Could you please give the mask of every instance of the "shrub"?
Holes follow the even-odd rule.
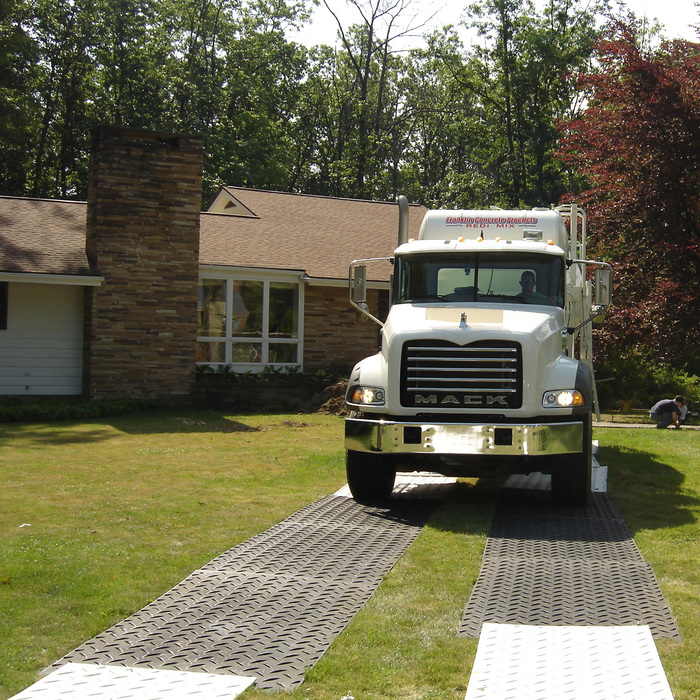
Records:
[[[229,365],[210,366],[201,364],[197,369],[197,381],[201,383],[242,384],[277,383],[300,384],[315,384],[326,386],[346,377],[347,373],[336,374],[323,370],[319,370],[314,373],[303,373],[298,366],[279,368],[275,368],[268,366],[263,367],[260,372],[237,372]]]
[[[684,370],[661,364],[639,352],[633,351],[628,355],[610,360],[604,365],[596,369],[597,387],[600,404],[605,408],[617,408],[622,401],[631,401],[634,407],[648,408],[661,398],[672,398],[678,394],[684,395],[691,409],[700,407],[700,378]]]
[[[149,400],[124,398],[118,399],[91,401],[85,400],[56,400],[46,399],[31,401],[12,399],[0,402],[0,422],[41,422],[65,420],[81,420],[108,417],[155,409],[162,407],[160,402]]]

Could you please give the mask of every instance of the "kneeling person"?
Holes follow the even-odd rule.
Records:
[[[672,399],[663,399],[656,403],[650,410],[650,418],[657,422],[657,428],[661,429],[665,429],[673,423],[676,428],[680,429],[680,421],[681,409],[685,404],[685,399],[681,394]]]

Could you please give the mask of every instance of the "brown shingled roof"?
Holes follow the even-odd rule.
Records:
[[[256,214],[255,218],[231,216],[224,214],[202,213],[200,221],[200,264],[304,271],[312,278],[345,280],[350,261],[360,258],[388,256],[396,246],[398,226],[398,208],[396,204],[226,187],[226,192]],[[0,196],[0,272],[75,275],[90,275],[85,253],[86,203],[60,200],[42,200]],[[415,237],[426,209],[411,205],[408,234]]]
[[[221,214],[203,213],[200,222],[200,264],[222,265],[284,270],[304,270],[311,278],[332,279],[346,279],[350,262],[355,259],[390,255],[397,245],[398,229],[398,205],[391,203],[344,199],[227,187],[226,191],[259,218],[238,217]],[[410,206],[409,236],[416,237],[426,209],[419,206]]]
[[[0,271],[15,273],[72,275],[91,275],[85,253],[86,202],[30,199],[0,196]]]

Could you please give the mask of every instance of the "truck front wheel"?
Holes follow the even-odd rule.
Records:
[[[346,454],[346,472],[349,489],[355,501],[366,503],[388,501],[393,489],[396,475],[396,468],[385,455],[348,450]]]
[[[592,455],[592,417],[588,416],[583,425],[582,453],[558,457],[552,469],[552,494],[554,502],[561,505],[581,507],[586,505],[591,489]]]

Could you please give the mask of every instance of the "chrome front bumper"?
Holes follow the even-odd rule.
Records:
[[[446,424],[402,422],[348,418],[345,423],[345,449],[365,452],[512,456],[521,455],[536,456],[581,453],[583,440],[583,422],[575,422],[544,424]]]

